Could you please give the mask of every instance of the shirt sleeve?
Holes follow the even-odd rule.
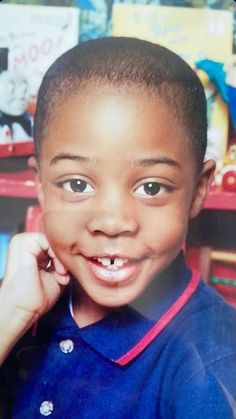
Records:
[[[236,401],[235,394],[231,390],[232,382],[227,385],[227,382],[223,382],[211,371],[207,368],[203,368],[188,380],[173,393],[169,406],[169,414],[168,419],[193,419],[197,418],[206,419],[236,419]],[[230,366],[228,362],[228,370]],[[229,376],[234,377],[230,373]]]
[[[218,339],[210,340],[211,333],[205,328],[200,331],[197,323],[193,333],[189,326],[188,331],[184,331],[177,329],[177,333],[173,334],[165,350],[168,361],[166,365],[163,390],[161,394],[161,417],[171,419],[236,419],[236,345],[234,344],[235,334],[231,332],[232,338],[228,336],[229,332],[224,334],[219,327]]]

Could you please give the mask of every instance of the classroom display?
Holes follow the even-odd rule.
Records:
[[[15,5],[1,4],[0,23],[1,30],[0,41],[0,157],[1,155],[1,145],[12,143],[32,140],[32,123],[35,103],[39,86],[45,72],[52,62],[60,55],[78,42],[79,30],[79,12],[78,8],[73,8]],[[23,144],[22,154],[25,155],[25,149]],[[6,148],[2,148],[3,152]]]
[[[226,11],[160,6],[154,6],[126,4],[115,4],[113,11],[113,19],[112,32],[114,36],[132,36],[158,43],[172,50],[178,54],[194,68],[199,61],[206,59],[222,63],[228,62],[232,54],[232,47],[233,25],[232,13]],[[205,87],[209,110],[208,115],[209,119],[208,140],[208,146],[207,155],[219,161],[225,154],[227,149],[228,129],[228,108],[215,85],[209,82],[209,78],[199,71],[199,75]]]

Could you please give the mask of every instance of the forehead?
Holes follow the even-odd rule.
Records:
[[[120,157],[120,152],[125,152],[123,159],[127,156],[131,156],[135,153],[141,154],[156,149],[171,154],[176,154],[177,147],[180,154],[186,152],[187,136],[181,124],[176,118],[170,108],[158,97],[150,94],[143,88],[133,86],[126,88],[103,86],[95,90],[88,87],[65,101],[61,107],[56,109],[49,123],[43,149],[43,154],[45,158],[56,152],[85,152],[89,150],[92,154],[102,157],[111,151],[113,159]]]

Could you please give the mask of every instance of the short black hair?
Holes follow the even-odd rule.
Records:
[[[65,100],[77,95],[81,86],[91,84],[105,84],[124,87],[136,85],[147,90],[161,99],[168,107],[174,120],[182,124],[192,151],[194,160],[200,169],[204,158],[207,141],[207,122],[206,101],[203,87],[197,75],[183,59],[165,47],[146,41],[135,38],[121,37],[107,37],[80,43],[60,56],[52,65],[45,74],[39,91],[34,122],[34,135],[36,158],[40,158],[41,147],[51,120]]]

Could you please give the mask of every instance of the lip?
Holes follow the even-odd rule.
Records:
[[[140,260],[141,258],[139,259],[128,256],[123,254],[117,253],[103,253],[101,254],[89,256],[86,256],[86,258],[90,259],[107,258],[113,259],[118,258],[123,259],[127,259],[131,262],[136,262]]]
[[[94,256],[91,258],[83,257],[86,263],[88,268],[92,274],[95,279],[107,285],[113,286],[121,283],[125,283],[131,281],[137,275],[140,270],[142,266],[143,259],[141,260],[136,260],[126,257],[119,255],[112,256],[110,255],[102,256]],[[112,258],[117,257],[125,259],[129,259],[129,262],[122,266],[114,270],[99,264],[92,259],[99,257],[108,257]]]

